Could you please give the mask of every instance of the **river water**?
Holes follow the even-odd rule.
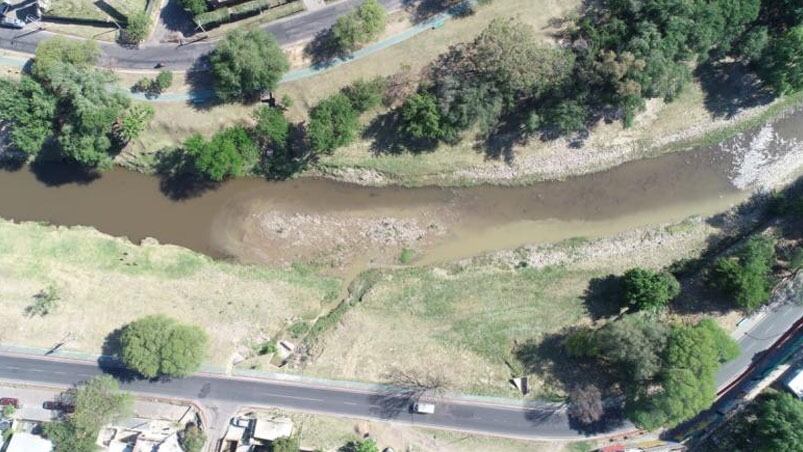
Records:
[[[60,225],[89,225],[114,236],[126,236],[135,241],[152,236],[161,242],[184,246],[216,257],[231,256],[248,261],[290,261],[310,256],[301,242],[313,241],[320,248],[321,228],[331,227],[332,240],[342,246],[354,232],[353,218],[372,220],[392,218],[439,226],[438,233],[421,242],[422,262],[434,262],[532,243],[551,242],[578,236],[592,237],[611,234],[633,228],[722,211],[746,197],[750,180],[782,167],[784,171],[796,170],[802,162],[790,149],[799,151],[798,140],[803,140],[803,113],[798,112],[722,144],[628,163],[603,172],[522,187],[483,186],[451,189],[437,188],[364,187],[311,177],[276,183],[254,178],[234,180],[191,199],[173,200],[163,194],[158,178],[116,168],[93,180],[76,180],[63,170],[50,168],[36,171],[28,167],[0,171],[0,216],[7,219],[44,221]],[[304,220],[293,227],[315,226],[293,244],[284,232],[264,227],[265,217],[277,213]],[[374,248],[391,248],[401,244],[391,239]],[[357,236],[370,249],[372,236]],[[737,188],[733,182],[748,180]]]

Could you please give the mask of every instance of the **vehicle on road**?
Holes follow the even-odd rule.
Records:
[[[15,408],[16,409],[20,408],[19,400],[15,398],[0,398],[0,406],[11,406]]]
[[[25,24],[22,20],[12,17],[4,16],[0,18],[0,27],[12,28],[16,29],[20,29],[24,28]]]
[[[435,410],[435,404],[431,403],[417,402],[411,406],[412,411],[419,414],[434,414]]]
[[[67,413],[73,413],[75,410],[75,406],[61,402],[53,401],[47,401],[43,403],[43,408],[47,410],[56,411],[61,411]]]

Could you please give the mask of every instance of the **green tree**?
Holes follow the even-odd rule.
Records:
[[[385,28],[387,14],[385,8],[376,0],[364,0],[362,4],[354,11],[339,17],[331,29],[331,34],[335,45],[341,52],[346,52],[355,50],[365,43],[375,39],[380,35]]]
[[[379,448],[376,443],[372,438],[369,438],[364,440],[351,441],[344,446],[340,450],[344,452],[379,452]]]
[[[563,101],[552,107],[543,113],[543,120],[561,134],[568,134],[579,131],[584,130],[588,114],[585,106],[579,102],[571,100]]]
[[[298,452],[299,448],[299,439],[295,435],[290,437],[284,437],[278,438],[271,443],[271,452]]]
[[[768,301],[771,292],[772,282],[772,268],[775,258],[774,242],[770,237],[757,236],[749,239],[745,244],[734,256],[720,258],[715,262],[711,277],[711,282],[728,296],[733,297],[737,306],[747,310],[754,310]]]
[[[330,153],[337,148],[351,143],[355,137],[359,127],[358,116],[349,99],[341,92],[322,101],[312,109],[307,129],[307,133],[312,149],[317,152]]]
[[[196,16],[205,12],[207,12],[208,8],[205,0],[181,0],[182,7],[188,11],[192,13],[192,15]]]
[[[273,36],[259,29],[248,30],[236,29],[228,34],[217,46],[210,55],[210,61],[215,81],[215,92],[220,99],[227,102],[235,100],[253,100],[266,91],[273,91],[284,73],[289,69],[289,63],[287,58]]]
[[[188,424],[185,429],[181,432],[180,439],[180,443],[185,452],[201,452],[207,440],[205,433],[194,424]]]
[[[343,93],[348,97],[351,102],[354,109],[358,112],[364,112],[379,106],[381,103],[384,95],[386,84],[385,79],[380,76],[370,80],[359,79],[350,85],[343,89]]]
[[[761,452],[771,452],[783,450],[803,450],[803,406],[803,402],[788,393],[771,392],[762,395],[751,404],[741,415],[739,419],[735,421],[734,432],[732,440],[742,450],[751,450]]]
[[[144,10],[130,15],[125,29],[122,34],[123,40],[127,43],[132,44],[136,44],[140,43],[146,39],[150,30],[150,17]]]
[[[162,315],[150,315],[131,323],[124,328],[121,337],[121,357],[124,364],[129,368],[138,372],[148,378],[154,378],[160,376],[183,377],[197,371],[201,364],[206,350],[207,338],[206,334],[198,327],[179,324],[174,320]]]
[[[256,122],[254,130],[257,137],[262,145],[271,148],[275,151],[281,151],[287,148],[290,131],[290,124],[279,109],[264,106],[255,111],[254,117]]]
[[[710,406],[714,400],[716,392],[714,377],[720,364],[737,356],[739,351],[738,347],[728,334],[711,320],[706,319],[693,326],[682,325],[673,327],[664,355],[665,364],[661,374],[660,384],[663,391],[653,396],[646,395],[643,389],[637,389],[640,400],[631,401],[629,409],[631,418],[640,426],[651,430],[663,425],[673,425],[691,418]]]
[[[673,275],[663,272],[656,272],[648,269],[638,268],[633,268],[624,273],[623,278],[623,300],[625,304],[632,306],[639,310],[658,310],[663,308],[680,293],[680,285]]]
[[[119,118],[114,131],[116,137],[123,143],[127,143],[136,138],[144,131],[154,116],[155,112],[151,105],[143,103],[137,103],[130,108]]]
[[[773,90],[779,94],[788,94],[803,89],[803,50],[803,24],[790,29],[779,37],[771,40],[767,46],[760,60],[758,67],[760,75]]]
[[[249,135],[247,130],[240,126],[234,126],[217,133],[208,142],[201,136],[196,134],[187,139],[184,144],[185,152],[192,157],[195,168],[200,174],[212,181],[219,182],[229,177],[243,176],[255,166],[259,158],[259,149]]]
[[[638,385],[653,378],[660,372],[663,362],[662,356],[670,333],[670,328],[666,323],[642,314],[630,314],[619,320],[607,324],[595,332],[593,337],[596,343],[599,358],[608,363],[615,369],[621,373],[627,385]]]
[[[62,420],[48,423],[44,427],[44,433],[54,444],[56,452],[94,452],[97,447],[95,443],[98,434],[103,426],[110,422],[121,419],[131,414],[133,405],[133,398],[128,394],[121,392],[118,383],[113,377],[104,375],[96,377],[77,387],[67,392],[65,398],[75,406],[75,410],[72,415]]]
[[[401,108],[401,117],[403,121],[403,130],[408,134],[414,138],[436,140],[440,138],[444,135],[441,125],[441,118],[437,103],[437,99],[431,94],[425,92],[414,94],[407,99]]]
[[[173,72],[166,70],[161,70],[158,74],[154,80],[153,84],[155,89],[160,93],[161,93],[168,89],[172,85],[173,81]]]
[[[9,135],[10,141],[13,147],[29,155],[36,155],[41,149],[44,144],[52,135],[57,101],[56,97],[49,93],[38,83],[30,77],[23,76],[19,83],[5,79],[0,79],[0,121],[9,123],[12,127]]]
[[[61,65],[71,65],[82,69],[86,69],[95,64],[100,55],[99,47],[95,41],[70,39],[62,36],[57,36],[41,42],[37,47],[31,73],[37,80],[47,83],[51,76],[52,71],[58,71]]]

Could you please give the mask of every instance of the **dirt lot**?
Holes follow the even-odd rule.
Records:
[[[306,269],[283,270],[216,262],[205,256],[177,247],[149,243],[139,246],[125,240],[110,237],[88,228],[58,228],[29,223],[18,225],[3,220],[0,224],[0,293],[4,314],[0,322],[0,340],[7,343],[47,347],[67,338],[65,348],[100,354],[105,337],[115,329],[144,315],[160,313],[203,327],[210,336],[209,363],[226,366],[236,350],[248,350],[251,345],[270,337],[297,318],[313,318],[334,302],[340,285],[339,279],[320,276]],[[55,311],[43,317],[26,316],[26,308],[32,304],[36,295],[52,284],[59,297]]]

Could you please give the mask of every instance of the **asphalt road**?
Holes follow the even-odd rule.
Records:
[[[793,302],[789,302],[769,309],[763,317],[737,340],[741,351],[740,356],[735,359],[724,364],[715,377],[716,387],[722,389],[742,374],[762,352],[769,348],[803,316],[803,304]],[[802,296],[798,293],[798,297]]]
[[[435,415],[421,415],[410,413],[411,396],[395,391],[383,392],[368,392],[351,389],[317,386],[259,379],[244,379],[202,374],[178,380],[153,382],[142,380],[123,380],[122,388],[139,394],[195,400],[207,406],[215,406],[217,402],[234,403],[246,406],[266,406],[360,418],[389,420],[417,425],[503,436],[536,439],[579,439],[579,434],[570,427],[564,410],[553,404],[541,404],[522,407],[443,399],[438,400]],[[69,386],[104,372],[96,365],[88,362],[35,358],[17,355],[0,355],[0,378],[35,384]],[[625,425],[622,430],[631,430],[633,426]]]
[[[191,68],[198,58],[212,50],[214,46],[213,42],[202,41],[191,44],[181,45],[171,43],[158,44],[133,48],[123,47],[113,43],[101,42],[101,65],[126,69],[152,69],[159,63],[165,64],[168,69],[179,70]],[[268,24],[262,28],[273,34],[282,46],[313,38],[318,33],[332,26],[339,16],[355,8],[362,0],[343,0],[320,9],[299,14]],[[34,25],[28,25],[25,30],[16,30],[0,27],[0,48],[20,52],[33,53],[38,43],[55,35],[45,30],[41,31],[36,30]],[[388,11],[396,10],[402,7],[404,0],[379,0]]]

